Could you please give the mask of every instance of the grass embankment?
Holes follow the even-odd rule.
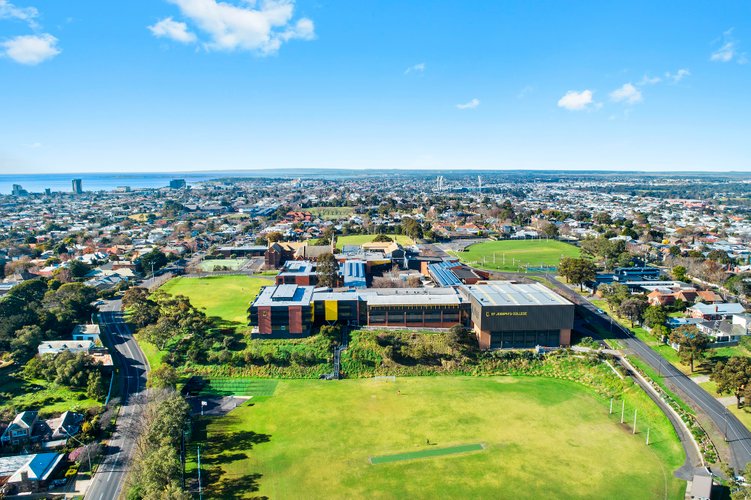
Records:
[[[346,245],[360,245],[371,242],[379,235],[371,234],[362,234],[356,235],[338,236],[336,242],[336,248],[341,249]],[[387,234],[390,238],[403,246],[411,246],[415,244],[413,240],[405,235]]]
[[[255,399],[222,418],[201,420],[195,437],[202,441],[202,462],[208,498],[247,498],[263,496],[274,498],[487,498],[501,496],[511,498],[683,498],[684,483],[671,474],[683,461],[682,450],[667,420],[639,389],[628,390],[627,415],[633,415],[632,400],[640,404],[636,436],[617,414],[608,415],[608,399],[575,382],[545,378],[515,377],[398,377],[395,382],[372,380],[347,380],[339,382],[289,380],[279,382],[274,396]],[[374,465],[369,462],[371,457],[433,450],[481,442],[484,450]],[[644,445],[647,426],[652,444]],[[195,463],[188,470],[189,477],[195,475]]]
[[[478,243],[470,246],[464,251],[451,253],[463,262],[476,267],[493,270],[509,272],[523,272],[526,267],[557,267],[562,257],[577,257],[581,254],[579,248],[568,243],[555,240],[503,240]]]

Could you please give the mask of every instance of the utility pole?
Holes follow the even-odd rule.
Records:
[[[651,428],[648,427],[647,435],[646,440],[646,445],[649,446],[650,432]]]
[[[634,419],[633,430],[633,434],[636,434],[637,424],[637,411],[635,408],[634,413]]]
[[[613,408],[613,398],[611,398],[610,403],[609,414],[612,414]]]
[[[621,423],[622,425],[624,422],[625,404],[625,400],[623,400],[622,403]]]
[[[202,492],[201,475],[201,471],[200,450],[200,445],[198,445],[197,448],[197,456],[198,472],[199,500],[202,500]]]

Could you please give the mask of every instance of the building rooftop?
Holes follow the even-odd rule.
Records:
[[[455,304],[457,305],[465,301],[455,288],[394,288],[390,289],[386,288],[381,289],[371,288],[371,289],[358,290],[358,294],[371,305],[401,305],[405,304],[414,305],[450,305]]]
[[[272,306],[283,306],[308,305],[311,301],[315,287],[311,286],[300,286],[293,284],[283,284],[285,285],[270,286],[264,287],[252,304],[257,307]]]
[[[489,281],[471,285],[464,285],[464,289],[468,291],[471,296],[484,306],[536,306],[569,305],[573,304],[553,291],[538,283],[530,284],[523,284],[504,281]]]
[[[279,275],[307,275],[316,274],[315,266],[312,262],[308,261],[289,261],[285,263],[285,264]]]

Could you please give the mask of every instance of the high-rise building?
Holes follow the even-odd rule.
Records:
[[[73,179],[72,182],[72,192],[75,194],[81,194],[83,193],[82,184],[82,179]]]
[[[51,196],[52,193],[51,188],[45,188],[45,195],[47,196]]]
[[[24,196],[28,195],[28,191],[22,188],[22,186],[17,184],[13,184],[11,194],[14,196]]]
[[[186,181],[183,179],[174,179],[170,181],[169,186],[172,189],[185,189],[186,187]]]

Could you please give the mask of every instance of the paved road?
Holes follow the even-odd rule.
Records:
[[[145,389],[147,372],[149,368],[146,359],[122,318],[122,303],[118,300],[108,302],[100,308],[100,324],[111,345],[116,348],[112,355],[118,359],[118,364],[121,368],[120,375],[122,404],[115,431],[106,449],[104,458],[98,469],[86,494],[86,499],[97,500],[115,500],[121,495],[128,469],[134,442],[132,437],[124,435],[132,419],[137,418],[136,412],[137,408],[131,401],[131,397]]]
[[[636,337],[628,330],[604,313],[600,313],[598,308],[585,298],[580,296],[550,275],[545,276],[554,285],[561,290],[562,294],[581,306],[588,315],[590,320],[598,323],[601,327],[613,332],[613,336],[640,358],[665,377],[665,382],[678,390],[689,405],[698,408],[708,416],[728,442],[731,456],[729,461],[731,465],[737,469],[743,469],[747,463],[751,462],[751,432],[731,413],[716,399],[663,358],[647,345]]]

